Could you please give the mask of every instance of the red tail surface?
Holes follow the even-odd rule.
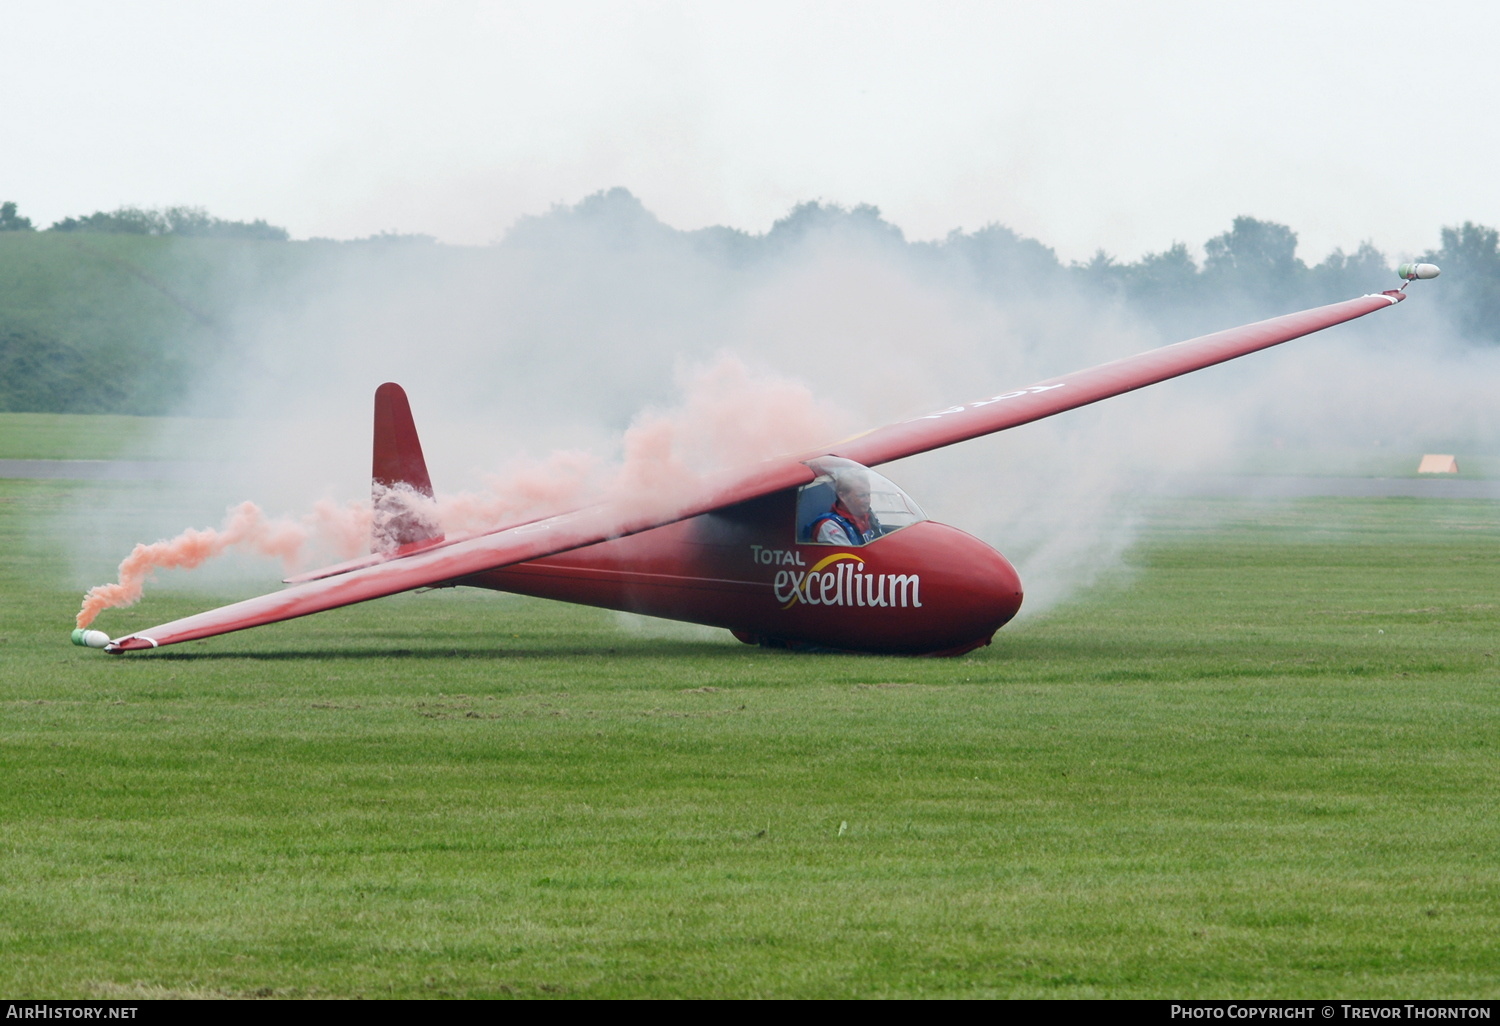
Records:
[[[374,552],[389,552],[412,548],[442,540],[443,536],[437,525],[412,506],[409,498],[412,493],[429,499],[433,498],[433,490],[407,396],[399,384],[388,382],[376,389],[374,407],[374,432],[372,470],[372,495],[376,515],[372,541]]]
[[[407,396],[397,383],[389,382],[379,386],[375,394],[372,478],[375,485],[393,488],[403,485],[431,499],[433,491]]]

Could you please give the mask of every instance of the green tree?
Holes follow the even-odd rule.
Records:
[[[774,222],[764,238],[767,246],[774,250],[790,248],[812,237],[836,237],[890,247],[905,247],[906,241],[900,228],[884,220],[878,207],[865,203],[850,208],[812,201],[797,205],[784,217]]]
[[[160,234],[187,237],[204,237],[254,239],[273,241],[286,241],[290,236],[285,229],[271,225],[261,219],[250,222],[232,221],[211,216],[202,208],[178,206],[166,208],[160,212],[159,217],[164,227]]]
[[[1459,329],[1471,339],[1500,344],[1500,231],[1466,221],[1461,227],[1444,227],[1441,232],[1441,248],[1424,254],[1422,259],[1438,264],[1442,269],[1446,287],[1440,300]]]
[[[16,202],[11,201],[0,203],[0,231],[33,231],[34,227],[30,219],[18,215]]]
[[[66,218],[51,225],[49,231],[68,233],[73,232],[159,236],[233,238],[285,241],[290,237],[287,231],[259,219],[252,222],[237,222],[214,217],[202,208],[179,206],[157,210],[123,207],[111,212],[96,212],[86,216]]]
[[[997,294],[1004,294],[1020,288],[1034,288],[1057,282],[1066,271],[1053,250],[1032,238],[1020,235],[1005,226],[992,223],[967,234],[955,229],[940,243],[926,244],[934,254],[967,267],[981,285]]]
[[[66,233],[83,232],[106,234],[163,235],[163,223],[155,212],[127,207],[123,207],[113,212],[96,212],[86,216],[66,218],[51,225],[49,231]]]
[[[1246,288],[1260,288],[1274,283],[1299,280],[1306,269],[1304,264],[1296,258],[1297,234],[1287,226],[1246,216],[1234,218],[1231,230],[1209,240],[1205,245],[1205,271],[1212,276],[1229,279]]]
[[[1119,264],[1112,255],[1101,248],[1097,250],[1087,263],[1073,263],[1069,269],[1077,281],[1081,281],[1085,287],[1093,291],[1100,296],[1114,299],[1125,295],[1126,284],[1129,274],[1129,265]]]
[[[1165,251],[1144,256],[1140,261],[1125,268],[1128,291],[1132,299],[1149,302],[1180,303],[1193,301],[1197,297],[1200,276],[1197,265],[1185,244],[1178,242]]]
[[[1354,254],[1346,254],[1340,249],[1336,249],[1321,263],[1310,269],[1311,299],[1316,302],[1333,302],[1392,287],[1394,273],[1384,255],[1368,241],[1361,244]]]

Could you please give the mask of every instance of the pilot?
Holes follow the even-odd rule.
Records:
[[[870,487],[867,475],[861,470],[847,470],[835,476],[836,501],[831,509],[814,520],[809,531],[813,541],[820,544],[843,545],[863,545],[879,537],[882,532],[870,506]]]

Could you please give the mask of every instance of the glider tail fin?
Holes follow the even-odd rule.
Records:
[[[421,501],[433,499],[433,490],[406,393],[398,384],[387,382],[376,390],[374,404],[374,429],[372,471],[372,500],[375,514],[372,532],[372,550],[379,553],[393,553],[425,547],[443,540],[443,532]]]

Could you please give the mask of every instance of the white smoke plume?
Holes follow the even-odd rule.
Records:
[[[184,408],[238,417],[214,453],[224,473],[127,519],[86,513],[116,558],[146,530],[170,535],[248,497],[295,524],[318,501],[356,509],[368,491],[370,397],[380,381],[398,380],[411,398],[446,528],[461,534],[624,488],[657,488],[716,466],[801,447],[1170,342],[1124,312],[1055,282],[996,289],[955,265],[920,260],[889,226],[812,230],[743,258],[740,235],[673,232],[631,201],[614,195],[518,225],[500,245],[472,250],[416,244],[293,244],[302,262],[273,288],[246,288],[233,316],[234,350],[185,397]],[[981,536],[1016,561],[1029,595],[1022,616],[1049,608],[1112,567],[1135,539],[1141,507],[1174,475],[1237,469],[1247,451],[1286,447],[1367,454],[1381,446],[1418,455],[1427,447],[1500,449],[1493,395],[1500,391],[1500,352],[1471,350],[1447,339],[1416,293],[1412,301],[1361,322],[1005,434],[899,462],[885,469],[937,518]],[[94,581],[108,565],[95,549],[83,572]]]

